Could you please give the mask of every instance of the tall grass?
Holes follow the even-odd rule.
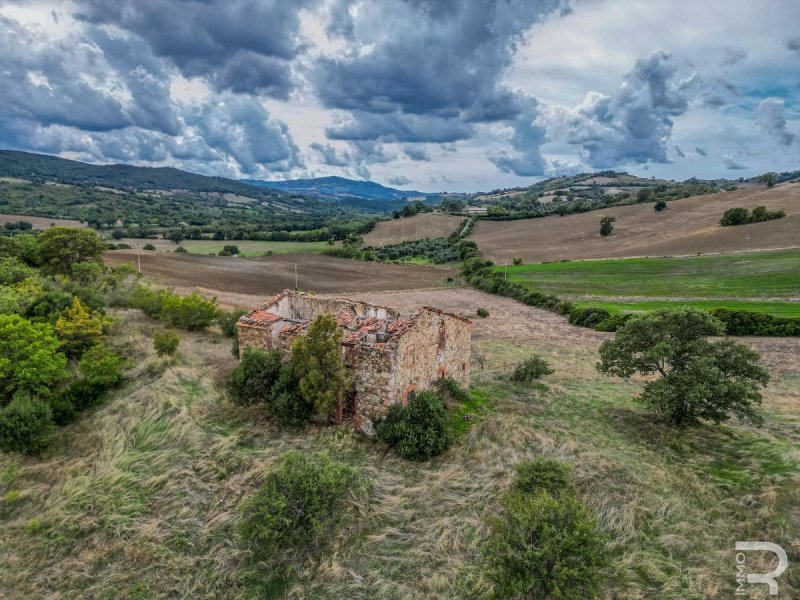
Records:
[[[492,586],[483,573],[482,552],[499,499],[517,462],[542,455],[571,463],[581,497],[610,535],[614,564],[601,594],[602,598],[731,598],[735,581],[734,540],[766,539],[783,545],[797,563],[800,439],[795,418],[798,397],[794,370],[781,373],[771,385],[766,426],[761,431],[735,425],[677,433],[640,410],[631,400],[639,384],[604,378],[595,373],[593,347],[561,343],[555,338],[540,346],[489,339],[476,342],[477,350],[488,356],[487,369],[475,376],[474,397],[480,399],[480,417],[443,456],[426,463],[410,463],[344,427],[312,427],[298,432],[278,432],[254,409],[233,408],[219,393],[220,376],[234,365],[225,339],[209,334],[186,334],[176,361],[155,358],[149,341],[156,324],[127,310],[125,330],[136,377],[97,411],[61,431],[49,455],[40,460],[0,454],[0,589],[10,598],[54,597],[139,598],[168,597],[223,598],[269,596],[258,566],[250,564],[234,532],[240,502],[256,490],[270,466],[286,450],[323,451],[358,468],[370,483],[370,504],[350,528],[333,541],[333,550],[319,561],[306,563],[284,592],[292,598],[489,598]],[[508,382],[509,368],[536,350],[557,369],[534,388]],[[800,594],[800,574],[790,569],[779,581],[785,598]]]

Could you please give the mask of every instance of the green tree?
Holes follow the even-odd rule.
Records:
[[[613,231],[613,224],[616,220],[616,218],[611,216],[606,216],[601,218],[600,231],[601,236],[605,237],[611,235]]]
[[[92,346],[99,342],[101,338],[111,325],[111,319],[85,307],[79,298],[75,297],[71,305],[55,323],[55,331],[61,342],[63,348],[68,355],[75,356],[80,355]]]
[[[758,177],[758,181],[767,185],[767,187],[773,187],[777,182],[778,177],[777,173],[773,172],[769,172],[763,174]]]
[[[167,237],[171,241],[176,244],[178,244],[183,241],[185,237],[183,233],[180,229],[175,229],[170,231]]]
[[[654,193],[652,189],[648,188],[642,188],[637,191],[637,201],[640,203],[648,202],[652,197]]]
[[[677,426],[697,425],[702,419],[720,423],[734,415],[759,425],[763,419],[758,409],[762,400],[760,390],[769,381],[769,374],[759,363],[759,355],[751,349],[728,338],[712,341],[707,337],[724,335],[725,325],[706,312],[688,308],[673,310],[666,309],[629,319],[617,332],[614,339],[603,342],[597,367],[603,373],[628,378],[636,373],[658,376],[646,384],[639,399],[642,404],[667,417]]]
[[[52,326],[46,323],[33,323],[17,315],[0,315],[0,404],[6,404],[16,392],[21,391],[44,396],[48,396],[53,388],[69,376],[66,369],[67,359],[59,350],[60,343],[53,331]]]
[[[726,210],[720,222],[720,226],[733,226],[750,223],[750,218],[749,211],[744,208],[732,208],[727,210]]]
[[[293,343],[291,360],[299,379],[300,392],[314,407],[315,414],[324,417],[328,416],[336,401],[346,389],[349,381],[348,374],[342,360],[342,331],[337,325],[333,315],[327,314],[315,317],[310,324],[306,333],[296,338]]]
[[[96,231],[88,228],[66,227],[52,227],[37,235],[37,255],[43,269],[56,273],[69,274],[73,264],[81,262],[99,262],[106,245],[100,238]]]
[[[198,331],[207,327],[217,318],[218,310],[215,297],[209,301],[195,291],[187,296],[182,296],[171,294],[165,297],[162,304],[160,317],[178,327],[191,331]]]

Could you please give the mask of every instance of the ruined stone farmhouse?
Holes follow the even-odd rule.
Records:
[[[407,403],[414,393],[428,388],[440,377],[452,378],[466,388],[470,381],[471,323],[467,318],[430,307],[423,307],[406,319],[390,308],[339,298],[322,298],[286,290],[238,321],[239,349],[254,348],[268,351],[276,348],[288,354],[294,337],[303,333],[314,317],[321,314],[332,313],[343,330],[342,359],[352,372],[352,391],[338,403],[336,419],[340,421],[344,418],[352,418],[357,429],[372,435],[373,418],[384,416],[392,404],[399,402]]]

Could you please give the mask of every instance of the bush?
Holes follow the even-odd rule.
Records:
[[[521,265],[523,261],[524,260],[520,257],[514,257],[512,263],[513,261],[513,265]]]
[[[612,234],[614,229],[613,224],[616,220],[616,218],[611,216],[601,217],[600,233],[602,237],[608,236]]]
[[[391,406],[385,419],[377,422],[375,429],[377,438],[396,450],[401,457],[411,460],[425,461],[444,452],[453,441],[453,434],[450,428],[444,403],[441,397],[433,391],[424,391],[413,396],[406,406],[398,403]]]
[[[571,490],[571,485],[569,480],[570,466],[551,459],[537,459],[517,464],[513,488],[519,492],[532,493],[546,492],[556,498]]]
[[[477,316],[484,318],[488,317],[490,315],[489,311],[485,308],[482,307],[477,309]]]
[[[737,336],[772,336],[777,337],[800,336],[800,319],[796,318],[781,317],[749,311],[733,311],[723,308],[717,308],[710,311],[711,315],[723,322],[727,334]]]
[[[65,410],[68,403],[77,412],[98,406],[102,401],[107,387],[87,379],[77,379],[70,383],[68,387],[57,394],[55,402],[60,406],[59,410]]]
[[[155,289],[148,286],[139,285],[135,285],[130,294],[129,303],[132,308],[136,308],[141,310],[148,316],[152,318],[158,318],[161,314],[164,301],[170,294],[169,290],[161,289]]]
[[[582,327],[594,328],[602,322],[608,319],[612,315],[606,310],[601,308],[591,307],[585,308],[575,308],[569,315],[569,322],[574,325]]]
[[[33,323],[17,315],[0,315],[0,405],[5,404],[18,390],[42,396],[48,396],[53,388],[67,378],[68,374],[66,370],[67,357],[59,351],[59,342],[54,334],[52,326],[46,323]]]
[[[204,329],[214,321],[218,313],[216,299],[208,300],[195,292],[193,292],[187,296],[180,296],[171,294],[164,298],[162,305],[161,318],[180,328],[190,331],[198,331]]]
[[[664,211],[667,207],[667,205],[666,201],[662,200],[658,200],[654,205],[654,209],[656,212],[660,212]]]
[[[307,422],[313,414],[313,403],[306,399],[299,391],[299,378],[291,362],[283,364],[279,375],[272,387],[267,402],[267,411],[278,426],[298,427]]]
[[[226,337],[231,338],[235,337],[237,332],[237,325],[239,318],[247,313],[247,311],[241,310],[235,310],[230,312],[220,311],[217,316],[217,322],[222,332]]]
[[[518,383],[531,383],[546,375],[553,373],[548,364],[544,359],[536,355],[534,355],[516,366],[511,376],[511,380]]]
[[[604,536],[598,531],[596,521],[577,498],[567,491],[557,498],[545,491],[530,493],[513,489],[503,499],[503,516],[495,521],[486,556],[490,577],[494,580],[496,596],[500,598],[556,598],[568,600],[594,598],[601,583],[604,569],[608,563]]]
[[[244,406],[267,402],[269,398],[273,387],[280,377],[282,368],[282,356],[280,350],[274,350],[266,352],[252,348],[246,348],[239,365],[228,374],[225,384],[228,393],[232,401],[237,405]]]
[[[155,251],[156,249],[156,247],[152,244],[148,243],[143,246],[143,250],[148,251]]]
[[[110,388],[119,384],[122,379],[121,365],[120,357],[114,353],[104,345],[100,344],[93,347],[84,353],[78,364],[79,370],[86,379],[100,387],[105,388]]]
[[[180,341],[180,336],[175,332],[167,330],[160,330],[155,332],[153,342],[154,348],[158,356],[174,356],[177,351]]]
[[[25,394],[17,394],[8,405],[0,409],[0,450],[7,452],[20,452],[30,454],[36,454],[47,446],[48,438],[53,429],[52,411],[49,405],[43,400],[31,397]]]
[[[179,253],[187,253],[188,251],[182,246],[178,246],[174,251],[174,252]]]
[[[349,513],[345,506],[349,499],[357,495],[364,488],[361,478],[356,470],[347,465],[333,461],[327,454],[309,454],[298,451],[283,454],[259,490],[241,506],[242,519],[237,530],[256,559],[266,561],[275,569],[300,568],[300,562],[311,557],[328,544]]]
[[[468,392],[462,388],[458,382],[451,378],[439,378],[434,383],[435,390],[442,400],[446,407],[453,404],[464,404],[470,400]]]
[[[111,319],[87,308],[76,296],[72,304],[56,322],[54,328],[64,350],[69,356],[80,356],[92,346],[98,343],[111,324]]]

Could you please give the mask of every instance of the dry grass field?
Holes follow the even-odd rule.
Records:
[[[379,247],[396,244],[406,241],[421,240],[421,239],[447,237],[464,221],[464,217],[425,213],[411,217],[379,222],[372,231],[364,236],[364,246]]]
[[[250,306],[282,290],[295,287],[295,265],[298,288],[308,292],[341,294],[368,291],[399,290],[444,286],[447,278],[455,273],[449,269],[359,261],[307,254],[277,255],[256,259],[195,255],[176,253],[142,251],[140,255],[142,274],[158,283],[176,287],[180,291],[198,290],[208,296],[216,296],[223,306]],[[137,264],[137,252],[133,250],[105,252],[104,261],[111,266],[126,263]]]
[[[74,220],[60,219],[45,217],[40,217],[20,215],[4,214],[0,214],[0,226],[10,222],[15,223],[21,221],[25,221],[31,223],[35,229],[45,229],[54,224],[58,226],[77,227],[85,227],[85,224]]]
[[[520,257],[527,263],[559,260],[651,256],[675,256],[795,247],[800,247],[800,183],[778,185],[771,189],[759,188],[705,195],[669,202],[667,210],[656,214],[652,203],[611,208],[581,214],[512,221],[479,221],[470,239],[475,241],[486,257],[501,263]],[[779,220],[732,227],[720,227],[719,221],[726,209],[735,207],[752,208],[762,205],[771,210],[785,209],[787,216]],[[602,216],[616,216],[613,235],[604,238],[599,235],[599,223]]]
[[[491,598],[491,585],[484,573],[482,552],[514,464],[542,455],[571,463],[578,491],[608,534],[612,563],[600,599],[726,600],[735,594],[734,540],[768,539],[785,546],[792,566],[800,557],[798,494],[800,368],[794,359],[800,351],[800,339],[746,340],[761,351],[774,376],[766,395],[766,424],[759,430],[735,424],[678,432],[657,421],[631,401],[640,384],[600,376],[594,369],[597,346],[607,334],[571,327],[559,316],[469,289],[359,294],[359,298],[408,310],[425,303],[471,314],[484,305],[491,315],[475,322],[474,353],[486,356],[485,371],[473,363],[473,393],[487,398],[488,413],[477,419],[461,440],[441,457],[426,463],[410,463],[343,427],[310,426],[302,431],[277,431],[254,409],[235,409],[220,392],[220,379],[234,364],[228,341],[213,334],[183,334],[178,360],[171,362],[155,357],[150,339],[158,324],[133,311],[117,313],[131,366],[128,385],[114,394],[107,404],[60,431],[54,445],[41,460],[0,454],[0,596],[7,598],[262,598],[263,571],[248,561],[236,534],[239,504],[257,489],[271,466],[286,450],[325,451],[361,470],[370,481],[370,507],[333,541],[333,551],[318,564],[305,566],[288,591],[288,598],[368,599]],[[556,369],[540,386],[528,387],[509,384],[506,376],[516,361],[535,352],[542,354]],[[780,579],[782,599],[800,594],[800,573],[790,568]],[[754,558],[748,565],[765,573],[767,565]]]

